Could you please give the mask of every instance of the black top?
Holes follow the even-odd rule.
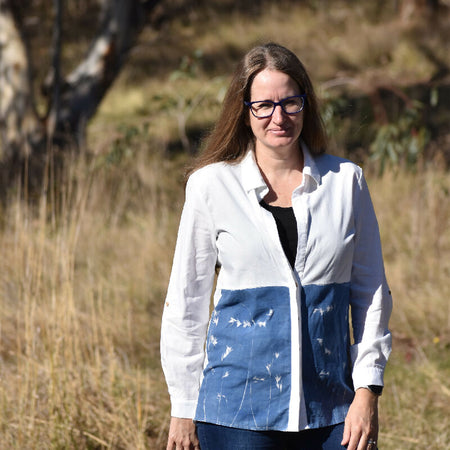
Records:
[[[261,199],[260,205],[270,212],[271,212],[275,219],[281,244],[284,251],[292,268],[294,268],[298,241],[297,225],[295,216],[292,207],[281,207],[269,205],[262,200]]]

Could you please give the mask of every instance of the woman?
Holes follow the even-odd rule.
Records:
[[[377,402],[383,383],[383,373],[391,348],[391,337],[387,327],[392,305],[390,293],[385,279],[377,221],[361,169],[349,161],[325,154],[326,139],[313,88],[304,67],[295,55],[284,47],[272,43],[250,50],[236,70],[224,102],[222,113],[202,155],[187,181],[186,196],[163,316],[161,346],[162,362],[172,402],[172,412],[167,449],[336,449],[344,446],[351,450],[375,449],[378,431]],[[219,270],[214,297],[214,308],[208,325],[210,300],[217,266]],[[353,343],[350,338],[349,309],[351,313]]]

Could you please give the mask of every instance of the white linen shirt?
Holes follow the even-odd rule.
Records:
[[[188,180],[169,285],[163,315],[161,335],[161,359],[171,399],[173,417],[182,417],[245,429],[295,431],[332,425],[344,421],[355,390],[368,385],[383,385],[384,369],[391,350],[391,336],[387,326],[393,304],[385,278],[378,225],[362,170],[350,161],[326,154],[312,157],[306,146],[302,145],[304,156],[303,182],[292,194],[292,204],[298,227],[298,244],[294,271],[290,265],[282,249],[274,217],[259,204],[268,191],[251,149],[240,163],[215,163],[197,170]],[[210,318],[210,301],[215,279],[215,267],[220,266],[214,296],[214,309]],[[351,312],[353,341],[349,329],[349,308]]]

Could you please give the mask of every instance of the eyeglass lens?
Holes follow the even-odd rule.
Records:
[[[294,114],[299,112],[303,109],[304,103],[304,97],[291,97],[282,100],[279,102],[268,101],[252,102],[251,106],[253,114],[257,117],[268,117],[272,115],[275,109],[276,105],[280,105],[285,113],[290,114]]]

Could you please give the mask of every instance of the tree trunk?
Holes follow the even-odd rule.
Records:
[[[38,117],[34,107],[30,76],[30,68],[29,59],[26,47],[15,22],[9,3],[4,0],[0,0],[0,159],[1,163],[20,160],[33,153],[33,148],[41,143],[44,133],[44,128]]]
[[[109,0],[104,3],[101,24],[97,37],[93,41],[86,57],[81,63],[64,81],[61,92],[59,116],[55,128],[55,136],[74,138],[78,146],[84,145],[86,126],[95,113],[101,101],[120,71],[144,24],[144,2],[137,0]],[[147,6],[154,7],[158,1],[155,0],[151,2],[147,2]],[[56,111],[52,109],[50,116],[56,115]]]
[[[69,146],[79,148],[85,144],[86,126],[95,113],[104,96],[119,73],[145,22],[145,14],[154,8],[160,0],[104,0],[99,29],[83,61],[64,79],[59,76],[59,47],[61,42],[60,31],[57,21],[61,19],[61,1],[54,0],[56,12],[53,46],[54,53],[49,104],[47,118],[40,118],[34,107],[34,99],[30,79],[30,59],[17,22],[14,18],[13,11],[14,0],[0,0],[0,165],[3,169],[1,174],[10,173],[12,166],[22,165],[25,160],[32,164],[46,154],[48,148],[58,148],[63,150]]]

